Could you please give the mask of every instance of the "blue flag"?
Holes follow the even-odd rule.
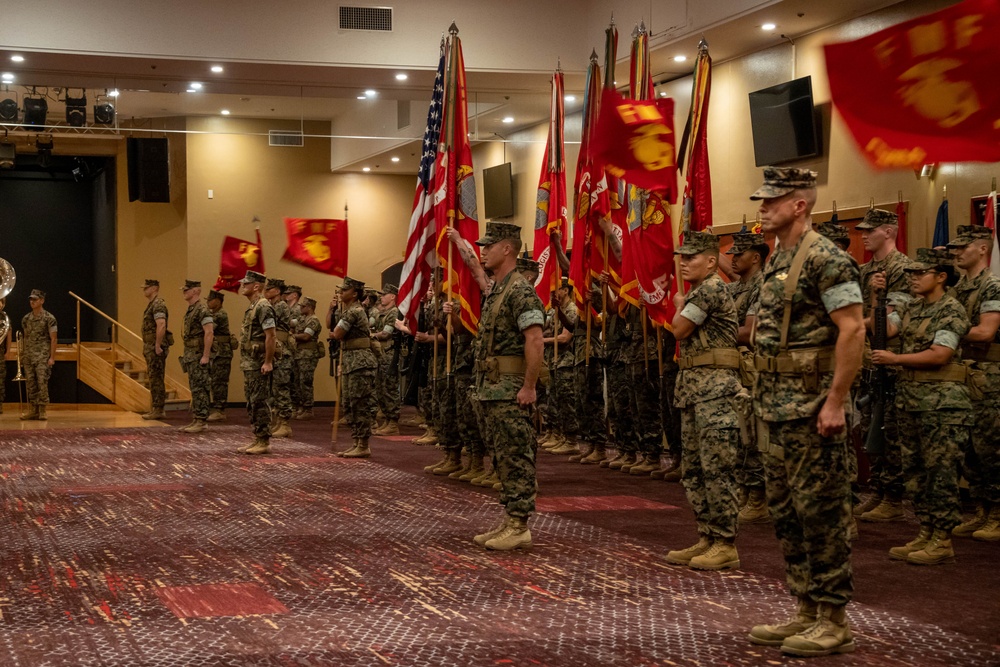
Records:
[[[940,205],[937,212],[935,228],[933,238],[932,247],[946,246],[949,240],[949,223],[948,202],[946,198]]]

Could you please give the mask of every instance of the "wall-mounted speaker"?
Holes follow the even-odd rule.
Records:
[[[166,203],[170,201],[169,156],[168,140],[164,138],[127,138],[128,179],[129,201],[154,202]]]

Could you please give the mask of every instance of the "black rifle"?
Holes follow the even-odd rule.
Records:
[[[888,370],[883,365],[875,365],[869,386],[869,394],[872,405],[871,418],[865,442],[865,452],[874,455],[882,455],[885,451],[884,421],[886,405],[890,392]],[[873,335],[871,345],[872,350],[885,350],[887,346],[887,298],[885,290],[878,290],[877,299],[873,314]]]

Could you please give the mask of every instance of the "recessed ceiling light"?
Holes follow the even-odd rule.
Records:
[[[667,97],[667,92],[665,91],[661,91],[660,93],[660,97]]]
[[[193,88],[189,88],[185,91],[189,93],[194,93],[199,92],[195,89]]]
[[[14,79],[14,74],[12,73],[3,73],[0,77],[3,81],[7,81],[7,82],[15,80]]]
[[[201,90],[203,86],[202,85],[201,83],[197,82],[193,82],[188,86],[192,89],[197,90]]]
[[[223,109],[219,112],[222,113],[220,114],[225,116],[230,115],[230,111],[227,109]]]
[[[362,170],[364,172],[370,172],[371,170],[371,168],[369,167],[363,167]]]
[[[393,163],[398,163],[400,160],[400,158],[395,156],[394,156],[390,158]]]
[[[766,23],[762,24],[761,29],[765,31],[770,31],[775,29],[776,25],[772,23]]]
[[[509,116],[502,119],[502,122],[506,124],[510,124],[514,122],[515,118]]]
[[[368,98],[364,95],[361,95],[357,96],[358,101],[359,100],[364,100]]]
[[[14,62],[18,62],[19,63],[24,61],[25,59],[23,56],[19,55],[12,55],[10,59]]]
[[[404,73],[397,73],[395,76],[396,80],[400,81],[404,81],[408,79],[408,75]]]
[[[572,102],[576,101],[576,97],[573,95],[566,95],[563,99],[567,102]]]
[[[216,65],[211,67],[211,71],[214,73],[221,73],[225,70],[224,69],[221,65]]]
[[[370,89],[364,91],[365,96],[368,97],[374,97],[378,95],[377,91]]]
[[[108,92],[108,96],[111,97],[118,97],[120,93],[118,89],[113,89]]]
[[[687,56],[683,55],[677,55],[672,59],[676,62],[684,62],[687,60]]]

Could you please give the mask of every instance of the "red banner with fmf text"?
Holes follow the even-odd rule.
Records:
[[[255,242],[229,236],[225,237],[221,253],[219,275],[213,289],[238,292],[239,283],[245,276],[249,269],[263,274],[265,271],[259,230],[257,230]]]
[[[326,274],[345,277],[347,273],[348,249],[348,228],[346,220],[336,219],[314,219],[284,218],[288,245],[282,258],[292,261]]]
[[[997,84],[997,64],[1000,60],[1000,0],[966,0],[947,8],[891,27],[858,40],[825,46],[826,62],[833,102],[845,121],[864,155],[878,168],[918,168],[928,163],[973,161],[1000,162],[1000,122],[996,121],[1000,102],[1000,88]]]
[[[665,98],[641,101],[625,99],[613,89],[605,89],[602,97],[593,150],[596,159],[603,164],[608,173],[642,189],[663,192],[667,201],[673,201],[676,188],[676,139],[673,127],[673,101]]]

